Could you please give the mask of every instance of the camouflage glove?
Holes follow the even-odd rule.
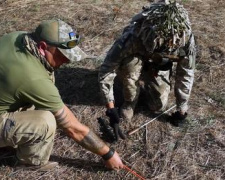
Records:
[[[180,111],[177,111],[173,113],[172,114],[169,118],[170,123],[175,126],[178,127],[180,123],[181,124],[184,123],[187,116],[187,115],[186,111],[185,114],[181,114]]]
[[[125,135],[122,132],[119,126],[120,119],[117,108],[112,108],[110,110],[109,108],[106,112],[106,115],[109,117],[110,125],[113,129],[115,136],[115,137],[116,142],[119,138],[120,137],[121,139],[125,139]]]

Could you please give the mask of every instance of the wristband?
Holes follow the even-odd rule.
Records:
[[[109,152],[105,154],[101,157],[106,161],[108,160],[114,155],[115,151],[113,148],[109,148],[111,149],[108,151]]]

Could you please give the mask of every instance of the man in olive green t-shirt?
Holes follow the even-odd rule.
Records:
[[[61,128],[73,139],[79,144],[88,150],[101,156],[105,161],[107,167],[113,169],[118,169],[123,168],[123,164],[119,156],[114,150],[109,148],[95,133],[86,126],[80,123],[74,115],[63,102],[53,81],[53,73],[54,69],[65,63],[82,60],[85,55],[76,45],[79,43],[80,37],[68,24],[60,20],[49,20],[43,22],[37,27],[33,33],[21,32],[23,31],[9,33],[0,38],[0,147],[11,146],[17,148],[16,155],[20,163],[33,168],[41,170],[47,170],[57,166],[57,162],[49,162],[49,158],[51,153],[56,128],[57,124]],[[28,106],[34,106],[35,110],[25,111]]]

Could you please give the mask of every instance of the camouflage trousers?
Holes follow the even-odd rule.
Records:
[[[151,67],[147,67],[143,68],[145,66],[144,65],[143,61],[139,60],[138,58],[134,58],[133,60],[123,63],[125,64],[119,68],[118,74],[119,78],[122,82],[123,86],[123,93],[125,102],[136,102],[138,98],[140,92],[140,88],[143,90],[145,98],[145,102],[150,110],[151,111],[163,111],[166,107],[168,101],[168,97],[171,89],[169,77],[170,75],[170,71],[158,71],[156,75]]]
[[[38,110],[30,110],[28,111],[22,111],[18,112],[6,113],[0,115],[0,147],[4,147],[9,146],[16,148],[16,155],[20,162],[26,164],[39,165],[46,164],[48,161],[52,150],[53,144],[56,128],[56,122],[54,117],[52,113],[48,111]]]

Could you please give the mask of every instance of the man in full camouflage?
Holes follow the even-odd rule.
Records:
[[[143,7],[142,12],[133,17],[129,25],[124,30],[120,38],[117,39],[109,51],[100,69],[99,76],[99,80],[100,86],[107,109],[106,113],[110,118],[110,124],[114,129],[117,139],[120,134],[124,138],[118,125],[121,117],[124,119],[130,120],[133,116],[134,109],[140,92],[141,87],[145,95],[146,102],[150,111],[155,112],[162,112],[166,108],[171,87],[170,79],[173,65],[176,65],[175,84],[174,89],[176,100],[176,111],[172,114],[171,123],[177,126],[182,121],[187,117],[188,103],[194,79],[195,57],[195,43],[187,12],[182,6],[176,2],[172,2],[164,0],[158,0],[147,7]],[[117,110],[114,105],[113,81],[117,74],[123,82],[123,88],[124,102],[121,108],[120,115]]]

